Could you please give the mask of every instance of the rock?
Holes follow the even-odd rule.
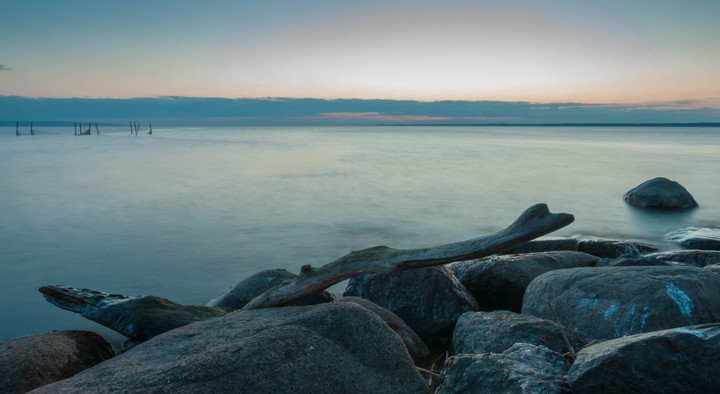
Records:
[[[297,277],[297,275],[282,269],[272,269],[259,272],[225,289],[214,298],[206,304],[206,306],[226,308],[232,310],[240,309],[253,299],[273,287]],[[335,298],[334,294],[327,290],[301,298],[289,304],[298,306],[332,302]]]
[[[706,269],[690,266],[649,266],[637,267],[576,268],[549,272],[538,277],[527,287],[522,312],[547,319],[554,319],[548,301],[557,314],[561,323],[571,329],[578,328],[580,334],[588,340],[605,340],[640,333],[696,324],[710,323],[720,321],[720,277]]]
[[[569,382],[574,393],[611,393],[615,392],[656,393],[707,393],[716,392],[720,386],[720,376],[717,372],[717,367],[720,363],[720,324],[709,324],[699,326],[678,328],[629,336],[595,344],[581,350],[569,372]]]
[[[603,239],[591,237],[578,237],[578,251],[586,253],[603,258],[617,258],[623,256],[634,256],[658,251],[658,249],[648,244],[640,242]]]
[[[702,267],[714,264],[720,264],[720,251],[696,250],[675,250],[673,251],[659,252],[650,254],[643,256],[646,258],[653,258],[666,261],[670,261]]]
[[[682,186],[678,183],[662,177],[658,177],[647,181],[628,191],[622,198],[631,205],[641,208],[687,209],[699,206],[692,195]]]
[[[446,266],[434,266],[425,268],[413,269],[384,274],[363,274],[351,278],[343,296],[355,296],[367,299],[397,315],[427,343],[442,338],[449,339],[458,317],[465,312],[477,310],[477,302]]]
[[[445,364],[446,368],[442,373],[444,380],[439,390],[440,393],[570,393],[570,388],[564,377],[569,367],[562,355],[544,347],[522,343],[517,343],[502,353],[486,353],[474,355],[460,355],[449,357]]]
[[[48,333],[40,334],[11,339],[0,342],[0,393],[24,393],[36,388],[67,378],[110,358],[114,355],[113,348],[106,340],[96,333],[85,331],[56,331]]]
[[[359,305],[369,310],[379,316],[402,340],[416,364],[422,363],[430,355],[430,351],[427,346],[413,330],[401,319],[396,315],[388,310],[381,307],[368,300],[358,297],[347,296],[334,301],[339,303],[346,302],[351,302]]]
[[[678,263],[674,264],[665,260],[652,257],[642,256],[634,256],[632,257],[626,257],[601,259],[596,263],[595,267],[610,267],[633,266],[670,266]]]
[[[541,319],[532,315],[520,314],[508,311],[495,311],[493,312],[468,312],[461,315],[454,330],[452,342],[454,354],[501,353],[516,343],[526,343],[543,346],[559,353],[566,353],[568,349],[557,324],[549,320]],[[586,341],[580,340],[573,344],[574,348],[580,348]],[[570,341],[573,337],[573,333],[566,329],[566,336]]]
[[[493,256],[485,258],[454,263],[449,267],[478,303],[480,310],[505,310],[520,312],[524,293],[527,286],[535,277],[549,271],[566,268],[593,266],[599,258],[584,253],[568,251],[558,251],[554,252],[534,253],[518,255],[511,255]]]
[[[116,331],[132,340],[139,341],[146,340],[162,333],[187,324],[225,315],[230,312],[226,309],[202,306],[184,305],[177,304],[163,298],[152,296],[129,296],[117,294],[113,294],[87,289],[79,289],[67,286],[57,285],[40,287],[40,289],[47,301],[61,308],[75,312],[90,320],[94,321]]]
[[[328,303],[311,306],[285,307],[233,312],[229,315],[188,325],[160,335],[118,356],[71,378],[40,388],[37,393],[69,393],[82,392],[105,393],[126,392],[221,393],[225,392],[270,393],[392,392],[403,393],[418,393],[429,392],[427,384],[417,371],[403,343],[377,315],[353,303]]]
[[[666,234],[665,235],[665,239],[682,247],[688,249],[711,250],[720,251],[720,229],[712,228],[704,228],[690,227],[672,231]]]
[[[548,238],[544,239],[531,241],[502,253],[503,254],[517,254],[532,253],[558,251],[577,251],[578,244],[578,240],[574,238]]]

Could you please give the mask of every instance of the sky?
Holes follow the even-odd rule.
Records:
[[[36,98],[90,98],[119,99],[167,97],[364,99],[473,102],[487,101],[641,106],[674,110],[720,109],[720,3],[716,0],[635,0],[575,1],[389,0],[308,0],[224,1],[148,0],[97,1],[7,0],[0,3],[0,95]]]

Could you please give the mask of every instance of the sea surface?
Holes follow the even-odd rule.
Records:
[[[0,128],[0,340],[58,329],[91,329],[117,341],[108,329],[45,302],[37,287],[53,283],[131,295],[152,294],[185,304],[204,304],[226,287],[262,269],[283,268],[297,273],[303,264],[322,265],[354,250],[380,245],[401,248],[426,247],[478,237],[504,228],[529,206],[544,201],[552,211],[574,213],[576,221],[552,236],[588,235],[609,238],[642,240],[670,248],[662,239],[667,231],[689,226],[719,227],[720,221],[720,128],[642,127],[472,127],[399,126],[393,127],[155,127],[152,134],[131,135],[128,128],[100,128],[100,135],[74,136],[71,128],[43,127],[34,135],[15,136],[14,128]],[[622,195],[643,181],[659,176],[678,181],[694,195],[701,208],[683,212],[642,211],[624,204]],[[331,288],[339,294],[345,287],[341,284]]]

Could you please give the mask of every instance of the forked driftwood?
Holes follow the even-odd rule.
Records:
[[[344,280],[360,274],[371,273],[387,273],[408,269],[426,267],[487,256],[503,251],[566,226],[574,221],[573,215],[565,213],[551,214],[546,204],[536,204],[522,213],[518,219],[506,228],[493,234],[465,241],[429,248],[405,250],[394,249],[384,246],[379,246],[352,252],[319,268],[314,268],[309,265],[303,266],[298,277],[273,288],[250,301],[242,310],[258,309],[282,305],[304,296],[318,292]]]

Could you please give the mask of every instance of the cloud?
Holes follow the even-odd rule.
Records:
[[[12,70],[12,69],[4,65],[0,64],[0,71],[3,71]]]
[[[52,98],[33,98],[13,96],[0,96],[0,120],[31,119],[38,121],[95,121],[125,123],[129,120],[134,121],[148,120],[169,125],[298,125],[447,124],[523,124],[680,123],[720,122],[720,100],[687,100],[661,103],[629,104],[548,103],[485,101],[441,101],[385,100],[293,98],[211,98],[170,96],[166,97],[122,99]]]

